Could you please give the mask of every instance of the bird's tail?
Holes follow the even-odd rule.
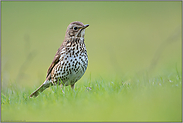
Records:
[[[46,88],[50,87],[52,84],[50,81],[49,83],[47,79],[43,84],[30,95],[30,97],[36,97],[40,94],[39,93],[43,92]]]

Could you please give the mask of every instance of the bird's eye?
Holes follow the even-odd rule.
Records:
[[[74,30],[77,30],[79,28],[77,27],[73,27]]]

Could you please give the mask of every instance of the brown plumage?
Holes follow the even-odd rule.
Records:
[[[65,35],[65,38],[62,44],[56,53],[56,54],[49,68],[48,69],[45,82],[35,91],[30,95],[30,97],[34,97],[38,96],[39,93],[43,91],[47,88],[54,85],[59,84],[64,85],[66,86],[71,85],[71,88],[74,89],[74,84],[82,77],[85,72],[88,65],[88,59],[87,52],[84,41],[85,28],[86,28],[90,25],[84,25],[83,23],[76,21],[71,23],[70,23],[68,27]]]

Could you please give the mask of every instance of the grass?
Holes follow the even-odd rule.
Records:
[[[85,82],[77,83],[74,91],[72,91],[70,87],[63,87],[64,94],[59,86],[55,86],[50,88],[46,90],[42,93],[36,98],[28,98],[29,94],[36,88],[24,88],[20,90],[20,88],[14,85],[4,90],[1,94],[1,103],[2,121],[69,121],[134,121],[149,121],[154,122],[158,121],[173,122],[182,121],[182,116],[181,87],[181,80],[175,72],[174,74],[168,75],[168,78],[164,76],[146,79],[142,78],[136,78],[123,80],[109,81],[104,79],[100,79],[91,81],[89,80]]]

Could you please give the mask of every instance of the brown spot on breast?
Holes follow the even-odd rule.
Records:
[[[76,47],[76,50],[78,50],[78,44]]]

